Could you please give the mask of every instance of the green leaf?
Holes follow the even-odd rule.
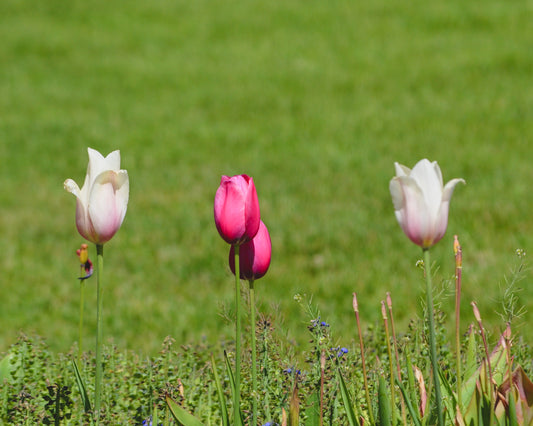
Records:
[[[358,424],[357,419],[354,408],[351,403],[351,399],[347,388],[341,372],[337,369],[337,376],[341,393],[342,398],[348,419],[351,426],[357,426]]]
[[[231,364],[227,355],[227,351],[224,351],[224,355],[227,373],[229,378],[230,383],[230,387],[233,398],[235,394],[235,381],[233,373],[231,368]],[[244,422],[242,412],[239,406],[239,413],[241,420],[241,424],[244,425]]]
[[[12,366],[11,363],[11,359],[14,355],[10,353],[5,356],[0,362],[0,383],[3,383],[4,380],[9,380],[11,377]]]
[[[509,426],[518,426],[517,414],[516,409],[516,405],[514,395],[514,390],[512,386],[509,391],[508,404],[509,402]]]
[[[305,411],[306,420],[305,422],[305,426],[320,426],[320,418],[319,397],[317,392],[312,392],[306,403],[307,408]]]
[[[402,394],[408,410],[412,418],[413,422],[416,426],[421,426],[421,424],[417,410],[414,408],[405,388],[401,382],[397,377],[396,379],[396,383],[398,386]]]
[[[229,417],[225,399],[224,400],[224,395],[223,391],[217,371],[214,356],[215,355],[211,354],[211,363],[218,397],[221,411],[222,415],[222,422],[223,426],[229,426]]]
[[[75,375],[76,381],[82,400],[85,412],[87,413],[91,411],[91,406],[89,397],[87,393],[86,387],[82,378],[75,360],[72,358],[72,363]]]
[[[405,354],[406,368],[408,381],[409,391],[409,396],[411,401],[417,401],[416,392],[415,380],[414,375],[413,368],[409,351],[406,351]],[[415,404],[416,407],[419,404]]]
[[[185,426],[204,426],[202,422],[195,417],[180,406],[173,400],[167,395],[166,400],[167,404],[172,414],[175,419],[179,424],[183,424]]]
[[[443,395],[443,402],[446,408],[446,414],[449,418],[450,424],[454,424],[454,418],[456,410],[457,400],[456,395],[453,390],[449,382],[441,369],[439,367],[438,371],[441,384],[441,388]]]
[[[384,426],[392,426],[392,420],[391,405],[389,396],[387,392],[387,385],[383,376],[381,374],[379,377],[378,395],[379,417],[379,425]]]
[[[153,413],[152,418],[152,424],[155,425],[159,425],[158,412],[157,405],[154,405]]]
[[[300,412],[299,404],[300,400],[299,400],[297,383],[295,383],[294,386],[290,401],[289,414],[289,426],[299,426],[299,410]]]

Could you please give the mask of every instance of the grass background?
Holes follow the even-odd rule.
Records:
[[[411,167],[423,156],[439,162],[446,180],[463,176],[468,185],[455,188],[447,235],[433,250],[433,258],[440,267],[437,281],[453,277],[452,234],[460,235],[464,256],[463,327],[472,319],[469,301],[476,300],[488,325],[499,328],[499,285],[515,259],[515,248],[531,250],[533,231],[531,184],[533,177],[532,6],[530,1],[501,2],[496,0],[435,2],[386,0],[369,2],[340,0],[234,1],[203,0],[105,1],[81,2],[3,0],[0,4],[0,284],[0,352],[8,348],[20,331],[42,334],[53,349],[66,350],[77,340],[79,266],[74,252],[82,241],[74,225],[75,199],[61,187],[67,177],[83,183],[87,161],[87,145],[106,153],[120,148],[123,167],[130,173],[130,202],[123,227],[105,247],[105,334],[122,347],[151,354],[169,334],[180,343],[231,338],[234,330],[223,316],[232,307],[233,281],[227,266],[228,247],[217,234],[212,217],[212,202],[222,174],[248,173],[255,178],[263,218],[272,235],[273,257],[270,272],[257,283],[257,296],[264,312],[281,312],[283,330],[296,342],[307,337],[302,324],[308,320],[293,299],[295,293],[312,295],[323,316],[345,342],[352,338],[354,326],[350,294],[357,291],[363,320],[370,324],[380,319],[379,301],[391,290],[398,320],[403,323],[420,313],[423,280],[415,265],[422,252],[405,237],[395,220],[388,188],[395,160]],[[518,329],[531,340],[532,278],[521,281],[520,301],[529,309]],[[86,337],[94,333],[94,280],[87,285]],[[453,297],[441,299],[443,310],[452,312]]]

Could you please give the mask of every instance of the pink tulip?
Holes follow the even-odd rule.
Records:
[[[121,226],[126,213],[129,196],[129,178],[126,170],[120,170],[120,151],[114,151],[105,158],[97,151],[88,147],[89,160],[87,172],[82,190],[72,179],[67,179],[64,184],[65,189],[77,196],[76,217],[76,223],[78,231],[85,239],[96,244],[103,244],[111,239]]]
[[[465,183],[464,179],[453,179],[444,186],[440,168],[436,162],[431,162],[424,158],[416,164],[412,170],[395,162],[396,176],[390,182],[390,190],[395,210],[396,217],[405,234],[416,244],[426,249],[437,243],[444,235],[447,228],[449,207],[450,200],[456,184],[460,182]]]
[[[265,275],[270,265],[271,259],[271,240],[267,228],[261,220],[258,232],[252,240],[242,244],[239,249],[239,274],[241,279],[254,280],[258,279]],[[234,246],[231,246],[229,257],[229,265],[234,275],[235,273],[235,255]]]
[[[220,185],[216,193],[214,203],[214,218],[217,229],[222,238],[228,243],[234,245],[239,245],[251,240],[258,232],[260,220],[260,213],[258,199],[253,179],[246,175],[237,175],[232,177],[222,176]]]

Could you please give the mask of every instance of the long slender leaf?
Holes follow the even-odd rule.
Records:
[[[357,419],[354,409],[351,403],[350,395],[342,375],[338,369],[337,371],[337,375],[340,389],[342,398],[348,419],[351,426],[358,426]]]
[[[299,413],[300,409],[299,404],[300,400],[299,400],[297,383],[295,383],[290,401],[289,416],[289,426],[299,426]]]
[[[392,426],[392,420],[391,405],[389,396],[387,392],[387,386],[384,378],[381,374],[379,377],[378,395],[379,417],[379,424],[382,426]]]
[[[412,418],[413,422],[416,426],[421,426],[421,424],[417,410],[414,408],[405,388],[401,382],[401,381],[396,378],[396,383],[398,386],[402,394],[408,410]]]
[[[509,426],[518,426],[517,414],[516,409],[516,405],[514,395],[514,390],[512,385],[510,386],[509,393],[508,401],[509,405]]]
[[[89,397],[87,393],[85,385],[83,379],[80,374],[78,367],[75,360],[73,359],[72,358],[72,363],[75,375],[76,381],[82,400],[84,408],[84,410],[86,413],[91,411],[91,406]]]
[[[232,394],[233,397],[235,393],[235,381],[233,373],[231,368],[231,364],[227,355],[227,351],[224,351],[224,355],[227,372],[230,382],[230,387]],[[245,425],[244,424],[243,415],[241,410],[239,406],[239,414],[241,418],[241,424]]]
[[[307,408],[305,410],[305,414],[306,418],[304,426],[320,426],[320,411],[319,404],[320,406],[319,397],[317,392],[312,392],[309,398],[307,399],[306,404]]]
[[[224,398],[224,394],[222,389],[215,362],[214,356],[215,355],[211,354],[211,363],[218,397],[221,411],[222,415],[222,422],[223,426],[229,426],[229,417],[225,399]]]
[[[180,406],[173,400],[167,395],[166,400],[167,404],[172,414],[176,421],[185,426],[204,426],[204,424],[199,420]]]

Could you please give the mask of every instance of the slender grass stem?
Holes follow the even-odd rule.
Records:
[[[387,292],[386,297],[388,311],[390,319],[391,327],[392,338],[394,350],[396,366],[397,370],[397,379],[401,384],[401,369],[400,365],[398,348],[398,344],[396,336],[394,320],[392,304],[392,299],[389,292]],[[401,408],[401,412],[403,424],[407,424],[406,411],[404,399],[400,398]],[[394,383],[392,380],[391,387]]]
[[[392,351],[390,340],[390,336],[388,324],[387,312],[385,306],[385,302],[381,300],[382,310],[382,318],[384,322],[388,355],[389,361],[390,386],[391,390],[391,416],[396,417],[395,390],[395,382],[394,378],[395,376]]]
[[[85,280],[81,279],[80,282],[80,305],[79,312],[80,310],[79,319],[79,333],[78,350],[78,354],[77,361],[79,366],[80,364],[83,351],[83,328],[84,306]],[[83,264],[80,267],[80,277],[83,277],[85,274],[85,268]]]
[[[437,416],[439,426],[444,426],[444,421],[442,401],[442,396],[440,386],[440,382],[438,370],[438,363],[436,345],[436,338],[433,301],[432,291],[431,268],[429,249],[423,249],[426,281],[426,293],[428,317],[429,328],[430,356],[432,366],[434,382]]]
[[[370,424],[374,424],[374,419],[373,412],[368,384],[366,364],[365,360],[364,347],[363,339],[361,329],[356,293],[353,293],[353,307],[356,319],[359,338],[360,351],[361,355],[363,372],[363,378],[364,382],[365,394]]]
[[[258,409],[257,398],[257,363],[256,340],[256,323],[255,302],[255,298],[254,279],[249,280],[250,302],[250,318],[251,324],[250,331],[251,345],[252,367],[252,403],[253,405],[252,410],[253,420],[252,425],[257,425],[257,413]]]
[[[102,378],[103,374],[102,357],[103,323],[102,319],[103,315],[103,300],[102,296],[103,290],[102,278],[103,274],[103,244],[96,244],[97,254],[97,321],[96,350],[96,360],[95,389],[95,419],[96,425],[99,425],[102,390]]]
[[[490,409],[489,410],[489,425],[492,424],[493,407],[494,405],[493,396],[492,369],[490,359],[490,355],[487,341],[480,313],[476,303],[475,302],[471,302],[473,309],[475,318],[478,324],[482,338],[483,344],[485,350],[486,362],[486,371],[485,369],[487,389],[488,387]]]
[[[324,410],[324,390],[325,370],[326,358],[324,349],[321,351],[320,362],[320,392],[319,396],[320,400],[319,426],[323,426]]]
[[[240,392],[241,370],[241,308],[240,280],[239,245],[234,245],[235,261],[235,295],[236,317],[235,326],[236,324],[235,349],[235,381],[234,404],[233,411],[234,409],[234,425],[241,426],[240,405]]]
[[[462,389],[461,366],[461,354],[460,331],[460,305],[461,293],[462,271],[462,251],[457,236],[454,236],[454,247],[456,266],[455,276],[456,282],[455,317],[456,325],[455,329],[456,349],[456,365],[457,387],[457,398],[459,410],[462,412]]]

